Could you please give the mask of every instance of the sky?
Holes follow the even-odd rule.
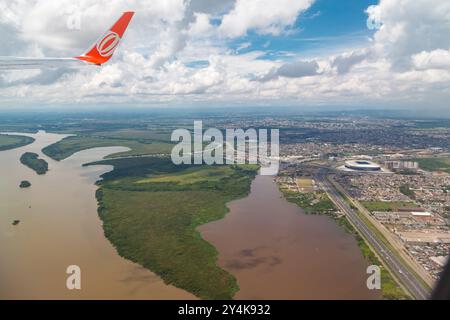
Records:
[[[286,106],[293,107],[352,106],[390,108],[404,107],[425,110],[449,110],[450,84],[450,0],[183,0],[59,0],[0,0],[0,56],[27,57],[69,57],[81,55],[113,24],[123,11],[134,10],[136,14],[112,60],[103,66],[26,70],[0,70],[0,108],[12,109],[19,107],[54,106],[58,107],[104,105],[155,107],[188,106]]]

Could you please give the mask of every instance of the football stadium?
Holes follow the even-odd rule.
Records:
[[[363,171],[378,172],[382,170],[380,165],[377,164],[373,162],[366,160],[351,160],[345,162],[345,168],[354,171]]]

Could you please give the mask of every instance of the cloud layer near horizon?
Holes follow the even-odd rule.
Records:
[[[450,97],[450,3],[446,0],[381,0],[378,5],[367,8],[367,15],[382,25],[371,38],[357,47],[351,46],[334,51],[328,50],[316,57],[306,57],[296,52],[286,52],[287,58],[268,59],[266,50],[253,50],[247,35],[269,35],[276,37],[293,31],[295,24],[312,5],[314,0],[108,0],[80,0],[74,6],[73,1],[0,0],[0,56],[73,56],[79,54],[97,39],[124,10],[135,10],[137,14],[113,61],[101,68],[87,67],[75,69],[0,71],[0,105],[31,104],[104,104],[110,103],[155,105],[211,104],[338,105],[353,104],[406,105],[410,104],[442,107]],[[67,26],[80,16],[81,29],[76,31]]]

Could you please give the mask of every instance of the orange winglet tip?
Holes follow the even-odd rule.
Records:
[[[108,32],[95,43],[89,51],[84,54],[80,56],[74,58],[76,59],[100,66],[110,60],[119,44],[130,22],[134,15],[134,12],[124,12],[117,22],[110,28]]]

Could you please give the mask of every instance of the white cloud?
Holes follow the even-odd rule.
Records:
[[[382,25],[381,29],[377,31],[374,37],[374,47],[378,55],[389,58],[393,67],[398,70],[404,70],[409,68],[411,63],[411,56],[424,51],[432,51],[438,49],[448,49],[450,46],[450,37],[448,36],[450,29],[450,1],[442,0],[380,0],[380,4],[369,8],[368,13],[370,18],[381,21]]]
[[[344,74],[350,72],[352,68],[353,67],[358,64],[365,60],[368,56],[369,55],[368,50],[362,50],[358,51],[354,51],[345,53],[334,58],[332,62],[332,67],[335,67],[339,75],[340,74]]]
[[[80,0],[72,13],[81,13],[81,31],[66,29],[67,15],[64,10],[72,5],[71,1],[0,0],[0,36],[4,45],[0,46],[0,55],[33,56],[60,56],[81,54],[124,10],[135,9],[137,13],[115,58],[102,68],[88,67],[78,69],[32,70],[8,72],[0,71],[0,104],[23,103],[69,104],[78,103],[126,103],[167,105],[195,103],[284,104],[362,104],[403,105],[424,103],[445,104],[450,98],[450,4],[448,0],[382,0],[367,11],[370,16],[379,15],[382,25],[365,48],[350,48],[307,60],[291,52],[286,53],[286,58],[278,60],[264,59],[276,46],[269,43],[270,51],[264,45],[262,51],[252,51],[249,38],[237,39],[251,31],[263,34],[276,35],[290,28],[313,1],[229,0],[225,1],[195,0]]]
[[[192,36],[204,37],[209,35],[213,31],[213,27],[210,22],[210,15],[205,13],[194,13],[195,21],[189,25],[188,33]]]
[[[271,0],[237,0],[236,4],[233,10],[224,16],[219,29],[226,37],[237,37],[245,35],[250,30],[254,30],[261,34],[272,34],[277,35],[287,27],[292,26],[295,22],[299,14],[310,7],[314,0],[279,0],[275,1]]]
[[[135,19],[135,35],[145,39],[146,33],[159,31],[165,24],[172,25],[184,19],[186,4],[184,0],[166,0],[162,1],[140,0],[96,0],[83,0],[76,2],[70,0],[48,1],[18,0],[0,0],[0,9],[6,9],[6,15],[1,14],[0,23],[15,28],[17,38],[40,45],[47,49],[52,49],[58,51],[69,51],[75,49],[85,49],[107,30],[120,15],[124,11],[133,10],[137,12]],[[80,30],[72,29],[67,23],[76,17],[80,19]]]
[[[291,78],[300,78],[305,77],[316,76],[320,74],[319,68],[320,69],[319,65],[317,61],[299,61],[295,62],[292,62],[284,64],[277,68],[272,69],[271,71],[257,80],[264,82],[269,81],[276,79],[280,77]]]
[[[212,14],[217,14],[224,13],[230,10],[235,4],[236,0],[190,0],[189,10],[193,12]]]
[[[437,49],[430,52],[424,51],[420,53],[413,55],[412,60],[415,68],[423,70],[430,69],[445,69],[450,70],[450,50]]]

